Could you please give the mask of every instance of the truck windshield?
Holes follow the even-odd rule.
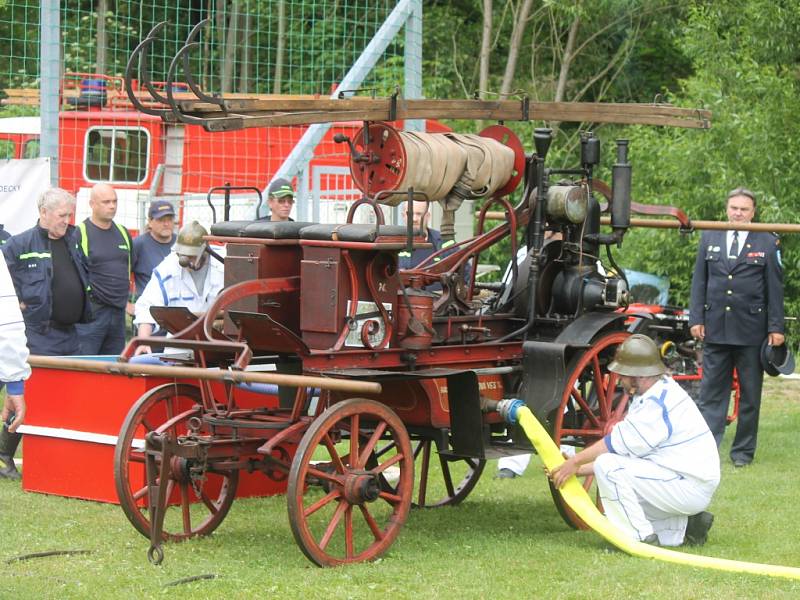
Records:
[[[87,130],[85,147],[84,174],[86,179],[93,182],[110,182],[141,183],[146,180],[149,150],[149,136],[146,130],[138,128],[94,127]]]

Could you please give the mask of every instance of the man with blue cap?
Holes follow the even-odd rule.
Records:
[[[152,275],[153,270],[169,255],[176,240],[175,228],[175,211],[173,206],[168,200],[156,200],[151,203],[148,210],[147,230],[133,240],[133,257],[132,270],[135,281],[135,295],[137,299],[143,292]]]

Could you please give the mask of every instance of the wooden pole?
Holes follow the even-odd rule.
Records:
[[[162,366],[158,365],[90,360],[31,355],[28,361],[31,367],[70,370],[119,375],[146,375],[169,378],[192,378],[196,379],[226,381],[236,383],[260,383],[300,387],[313,387],[328,390],[369,394],[381,394],[382,388],[380,383],[300,375],[227,370],[205,369],[193,367]]]
[[[735,228],[740,231],[762,231],[780,233],[800,233],[800,224],[770,223],[750,223],[748,224],[737,224]],[[641,218],[631,218],[631,226],[635,227],[675,229],[680,228],[680,223],[676,220],[651,219]],[[697,230],[729,230],[733,228],[731,222],[697,220],[691,222],[692,227]],[[601,225],[610,225],[610,217],[601,217]]]
[[[800,233],[800,224],[772,223],[751,223],[737,225],[736,229],[740,231],[762,231],[778,233]],[[679,229],[682,225],[676,220],[637,218],[631,218],[631,227],[637,227],[671,229]],[[719,221],[696,220],[691,222],[692,228],[696,230],[731,230],[733,225],[729,222]],[[505,212],[495,211],[487,211],[486,219],[506,221],[507,217]],[[610,217],[604,216],[601,220],[601,225],[610,225]]]

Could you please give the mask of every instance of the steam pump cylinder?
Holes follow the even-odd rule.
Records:
[[[583,223],[586,218],[588,210],[588,190],[583,186],[563,186],[553,185],[548,188],[546,208],[547,216],[553,221],[564,224],[578,224]]]
[[[600,141],[591,131],[581,138],[581,164],[585,166],[594,166],[600,163]]]
[[[629,140],[617,140],[617,161],[612,168],[612,198],[611,225],[614,230],[624,230],[630,227],[631,191],[631,167],[627,156]]]

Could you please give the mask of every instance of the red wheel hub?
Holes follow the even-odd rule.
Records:
[[[351,471],[345,475],[344,480],[343,493],[345,498],[350,504],[361,505],[367,502],[373,502],[379,497],[380,489],[379,480],[376,475],[367,471]]]

